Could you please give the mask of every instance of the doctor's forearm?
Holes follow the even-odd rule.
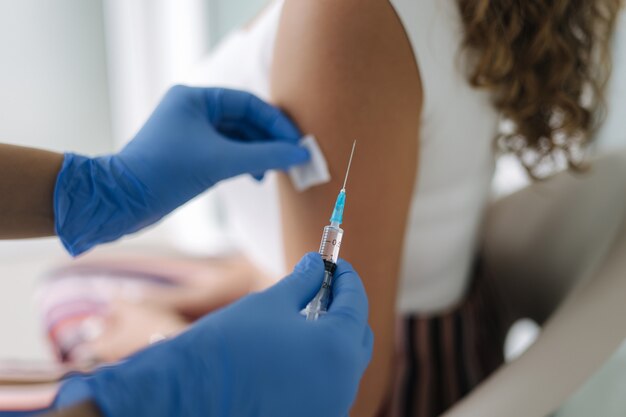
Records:
[[[102,417],[102,414],[97,407],[93,402],[88,401],[57,411],[55,411],[49,414],[45,414],[44,417]]]
[[[0,239],[26,238],[31,237],[49,236],[54,234],[53,196],[56,179],[63,160],[63,155],[57,153],[16,146],[0,144]]]

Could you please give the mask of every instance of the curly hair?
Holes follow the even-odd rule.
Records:
[[[472,51],[468,77],[471,85],[491,91],[494,105],[506,122],[495,141],[502,151],[515,153],[532,178],[538,179],[548,177],[557,166],[565,165],[575,170],[582,170],[585,166],[585,150],[606,111],[602,95],[611,70],[610,45],[617,15],[622,4],[622,0],[457,0],[465,30],[464,49]]]

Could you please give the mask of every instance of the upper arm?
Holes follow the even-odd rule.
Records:
[[[341,186],[353,139],[358,141],[348,183],[343,242],[341,256],[352,262],[364,281],[370,300],[370,322],[376,336],[375,355],[367,375],[361,386],[363,405],[355,410],[378,406],[385,391],[390,369],[397,284],[407,217],[417,171],[419,118],[422,98],[419,75],[411,47],[399,19],[387,1],[373,0],[286,0],[277,36],[271,79],[272,99],[290,114],[304,132],[315,134],[328,162],[332,178],[330,183],[297,194],[285,176],[280,179],[280,194],[286,257],[290,268],[305,251],[317,250],[323,226],[328,223],[335,197]]]

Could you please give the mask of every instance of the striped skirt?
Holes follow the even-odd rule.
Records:
[[[474,269],[474,279],[468,295],[460,305],[440,315],[434,316],[409,315],[398,319],[394,381],[390,389],[389,400],[379,417],[432,417],[439,416],[467,394],[504,362],[503,348],[507,330],[511,323],[505,307],[499,304],[500,299],[479,261]]]

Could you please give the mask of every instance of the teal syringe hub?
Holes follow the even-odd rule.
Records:
[[[346,194],[343,188],[339,193],[336,200],[332,215],[330,219],[331,223],[335,223],[340,224],[342,223],[343,214],[345,205]]]

